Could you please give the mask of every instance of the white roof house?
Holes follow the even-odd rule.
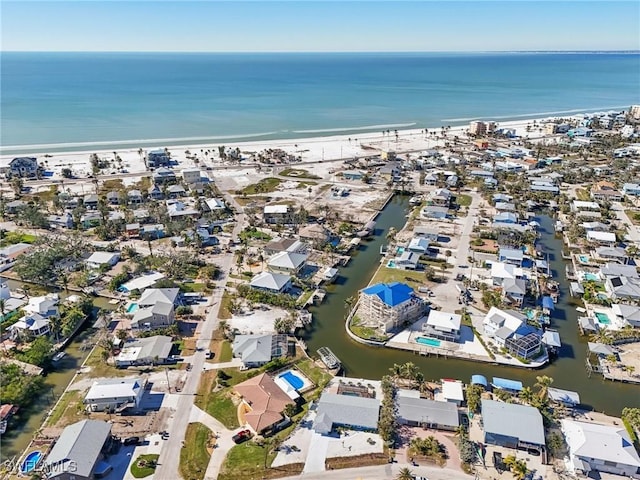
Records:
[[[522,278],[524,274],[522,267],[517,267],[516,265],[502,262],[493,262],[491,265],[491,276],[495,283],[497,281],[507,279],[511,279]]]
[[[423,332],[430,336],[444,340],[454,342],[458,340],[460,334],[461,316],[458,314],[434,310],[430,310],[428,317],[422,328]]]
[[[275,254],[268,260],[267,264],[270,269],[278,271],[297,272],[303,267],[307,259],[307,255],[302,253],[294,253],[283,251]]]
[[[464,400],[463,385],[461,381],[455,380],[442,380],[442,397],[445,401],[453,403],[460,405]]]
[[[264,335],[253,334],[249,335],[237,335],[234,339],[232,347],[234,356],[241,358],[242,362],[245,366],[259,366],[269,362],[272,358],[273,335],[269,334]]]
[[[103,265],[113,266],[119,261],[120,257],[120,252],[105,252],[99,251],[93,253],[85,262],[89,268],[99,268]]]
[[[258,274],[253,277],[250,283],[250,287],[277,292],[285,291],[291,285],[291,277],[287,275],[269,272],[264,271]]]
[[[164,363],[168,358],[173,347],[172,337],[167,336],[154,336],[150,337],[142,338],[129,342],[125,343],[119,354],[115,359],[116,366],[121,367],[125,367],[133,365],[141,365],[150,364],[154,362]]]
[[[139,406],[144,390],[144,382],[138,378],[117,378],[113,379],[103,379],[95,381],[87,393],[83,401],[84,404],[95,405],[94,410],[103,410],[106,408],[116,408],[126,404],[133,404],[136,408]]]
[[[624,426],[613,426],[563,419],[560,424],[569,449],[570,461],[570,467],[579,472],[584,473],[595,471],[604,472],[631,477],[636,475],[640,466],[640,459]]]
[[[611,232],[605,232],[599,231],[591,230],[586,232],[587,234],[587,240],[602,244],[615,244],[616,240],[615,233]]]
[[[429,245],[429,240],[424,237],[413,237],[407,246],[407,250],[410,250],[411,252],[424,253],[428,251]]]
[[[266,205],[264,208],[264,213],[267,214],[284,214],[288,213],[289,209],[289,206],[285,204],[281,204],[283,205]]]
[[[152,286],[161,279],[165,278],[164,274],[157,272],[152,272],[133,279],[121,285],[119,289],[124,292],[130,292],[133,290],[137,290],[141,291]]]
[[[54,316],[59,314],[58,309],[59,298],[57,294],[48,294],[44,296],[31,297],[23,310],[28,314],[38,314],[47,317]]]

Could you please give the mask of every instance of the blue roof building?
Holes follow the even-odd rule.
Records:
[[[424,303],[420,298],[415,296],[412,288],[405,284],[398,282],[394,282],[389,284],[381,283],[366,288],[361,291],[358,314],[363,322],[385,333],[399,326],[416,320],[424,314]]]

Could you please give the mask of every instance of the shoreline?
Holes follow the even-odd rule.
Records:
[[[306,143],[327,143],[355,138],[359,140],[372,140],[381,137],[381,131],[391,130],[391,137],[396,129],[401,137],[422,134],[424,130],[439,132],[442,127],[450,127],[448,137],[467,130],[470,122],[476,120],[497,122],[499,128],[522,128],[529,122],[575,117],[581,114],[603,111],[616,111],[628,108],[628,106],[613,106],[562,110],[524,114],[464,117],[460,118],[442,119],[439,126],[419,126],[418,122],[408,122],[340,128],[290,130],[263,132],[245,134],[123,140],[79,142],[69,142],[46,144],[0,145],[0,158],[19,156],[52,154],[52,156],[67,155],[111,153],[120,150],[124,152],[155,148],[180,149],[213,148],[223,144],[228,147],[249,147],[257,144],[267,147],[277,145],[290,146]],[[535,132],[529,132],[528,138],[536,138]]]

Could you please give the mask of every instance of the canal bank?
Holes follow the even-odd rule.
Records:
[[[561,257],[562,240],[554,237],[553,220],[547,216],[539,216],[541,238],[539,242],[548,253],[554,275],[560,282],[562,292],[554,316],[553,327],[559,331],[563,344],[559,357],[549,366],[540,370],[533,371],[503,366],[496,366],[459,359],[427,357],[392,349],[366,346],[351,339],[345,330],[346,300],[351,297],[357,298],[359,290],[366,287],[379,265],[380,259],[380,246],[386,244],[386,232],[392,227],[401,230],[406,222],[406,216],[410,211],[409,196],[395,196],[387,205],[376,219],[375,237],[367,242],[363,242],[347,267],[341,269],[336,283],[327,289],[329,294],[322,305],[313,308],[314,322],[305,339],[311,354],[324,345],[329,347],[343,363],[346,375],[357,377],[378,379],[387,373],[394,363],[413,362],[421,368],[427,379],[456,377],[468,382],[472,374],[482,374],[488,377],[497,376],[518,379],[529,385],[534,385],[536,376],[544,374],[555,378],[554,387],[579,391],[585,405],[610,414],[619,414],[624,406],[640,406],[640,387],[631,385],[606,381],[599,376],[588,377],[585,365],[587,339],[579,337],[575,307],[571,305],[567,282],[564,276],[565,264]]]
[[[90,352],[92,344],[91,338],[92,330],[91,322],[87,320],[73,339],[65,348],[65,356],[55,364],[54,368],[45,377],[46,388],[36,401],[28,408],[20,410],[10,423],[10,427],[2,437],[1,442],[0,457],[2,462],[20,456],[33,438],[34,434],[39,430],[49,411],[65,390]],[[113,305],[108,304],[107,299],[97,298],[94,301],[94,307],[105,309],[113,309]],[[8,280],[8,284],[12,290],[23,287],[20,282]],[[63,300],[67,295],[63,292],[59,292]]]

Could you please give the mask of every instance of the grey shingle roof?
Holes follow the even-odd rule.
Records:
[[[482,419],[485,433],[515,438],[521,441],[539,445],[545,445],[544,427],[541,414],[536,408],[528,406],[516,404],[509,404],[492,400],[482,399]]]
[[[377,429],[377,425],[379,413],[380,401],[377,399],[343,395],[328,393],[324,393],[320,399],[317,410],[317,416],[323,420],[315,423],[314,428],[318,433],[330,433],[327,429],[327,425],[349,425],[372,430]]]
[[[415,398],[403,396],[398,396],[396,401],[398,408],[398,416],[408,421],[419,422],[423,422],[447,426],[454,428],[459,425],[459,420],[458,409],[454,403],[438,401],[420,398]]]

